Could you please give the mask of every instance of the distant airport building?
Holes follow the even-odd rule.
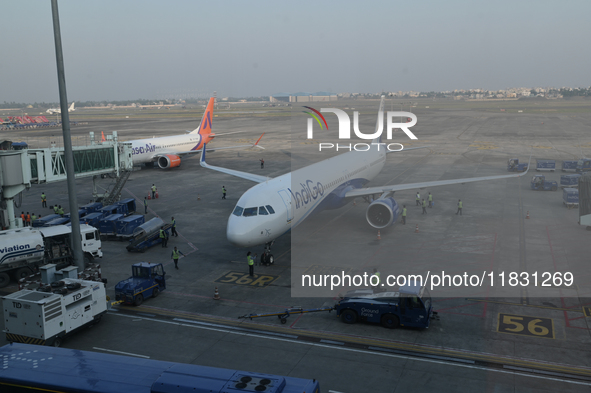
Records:
[[[289,102],[293,103],[298,102],[312,102],[335,101],[338,99],[336,93],[322,92],[311,93],[304,92],[300,92],[296,93],[281,93],[270,96],[270,103]]]

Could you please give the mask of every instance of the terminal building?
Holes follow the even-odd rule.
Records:
[[[270,96],[270,103],[277,103],[288,102],[292,103],[299,102],[316,102],[337,101],[337,93],[321,92],[312,93],[304,92],[299,92],[297,93],[281,93]]]

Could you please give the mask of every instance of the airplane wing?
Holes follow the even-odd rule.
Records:
[[[205,144],[203,148],[204,152],[201,156],[200,165],[205,168],[210,169],[248,180],[259,183],[265,182],[271,178],[262,176],[240,171],[210,165],[205,162],[205,152],[213,150],[214,149],[208,149]]]
[[[192,150],[179,152],[175,151],[167,152],[163,152],[156,154],[152,156],[152,161],[156,161],[160,157],[168,155],[175,155],[181,157],[185,155],[195,154],[197,153],[201,153],[203,149],[198,149],[196,150]],[[264,135],[264,132],[254,144],[249,144],[233,146],[208,148],[207,151],[211,152],[219,150],[231,149],[247,147],[256,147],[264,150],[264,147],[258,145],[258,144]]]
[[[489,176],[477,177],[460,179],[444,180],[427,182],[404,184],[392,185],[372,187],[360,189],[355,189],[350,191],[345,194],[345,198],[371,195],[412,189],[414,190],[423,188],[465,183],[510,178],[514,178],[524,176],[529,170],[530,165],[528,164],[528,168],[524,173],[517,174]],[[531,165],[531,156],[530,158],[530,163]]]

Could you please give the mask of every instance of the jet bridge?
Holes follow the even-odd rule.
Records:
[[[41,184],[67,180],[64,152],[63,148],[52,147],[43,149],[8,150],[0,152],[0,177],[1,197],[2,227],[17,228],[14,210],[14,198],[24,190],[30,188],[33,183]],[[131,143],[117,142],[116,135],[112,138],[99,144],[73,147],[75,178],[81,178],[115,173],[118,178],[122,176],[126,179],[133,168]]]

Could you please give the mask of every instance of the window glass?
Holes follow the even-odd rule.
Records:
[[[252,216],[256,216],[258,208],[256,207],[248,207],[250,208],[245,208],[244,211],[243,216],[247,217]]]
[[[268,215],[268,213],[264,206],[260,206],[259,209],[258,214],[261,215]]]
[[[266,208],[270,214],[274,214],[275,212],[273,208],[269,205],[266,205]]]
[[[94,238],[94,233],[90,232],[91,233],[86,233],[85,236],[86,240],[93,240]]]
[[[236,206],[233,212],[233,214],[237,216],[241,216],[244,209],[242,207],[238,206]]]

